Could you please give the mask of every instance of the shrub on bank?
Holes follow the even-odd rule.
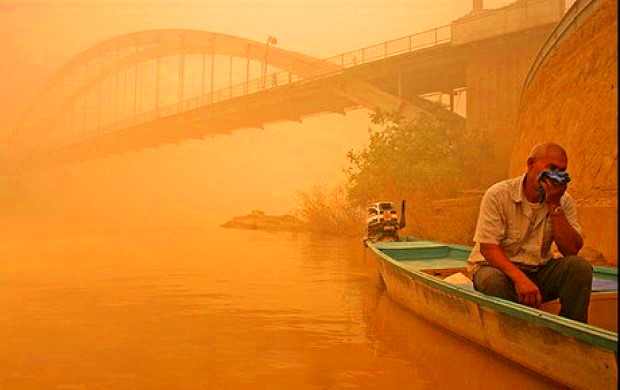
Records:
[[[365,210],[358,206],[354,205],[349,201],[347,189],[342,185],[336,186],[315,185],[306,190],[299,191],[297,204],[296,215],[303,219],[307,224],[309,230],[320,233],[334,234],[348,236],[363,236],[365,233]]]

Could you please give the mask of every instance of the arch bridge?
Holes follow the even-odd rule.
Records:
[[[304,116],[327,112],[339,112],[360,106],[375,110],[399,110],[403,115],[412,117],[422,112],[428,112],[457,126],[477,127],[484,124],[485,89],[490,85],[481,71],[505,72],[504,78],[514,79],[509,86],[512,95],[518,94],[522,75],[516,56],[525,56],[527,62],[564,12],[563,0],[528,0],[511,6],[463,18],[451,24],[325,59],[320,59],[279,48],[272,36],[264,43],[227,35],[195,30],[154,30],[135,32],[104,41],[79,54],[59,69],[38,94],[24,114],[11,139],[6,154],[13,165],[75,161],[228,132],[241,128],[262,127],[265,123],[290,120],[299,121]],[[466,89],[470,90],[467,99],[467,120],[423,98],[431,92],[451,98]],[[505,123],[514,113],[502,112]],[[515,106],[515,98],[504,105]],[[504,71],[508,68],[517,68],[511,73]]]

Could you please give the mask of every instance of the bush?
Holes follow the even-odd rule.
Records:
[[[343,186],[327,187],[329,186],[314,185],[307,190],[298,192],[298,203],[296,214],[308,224],[309,229],[316,232],[334,234],[349,236],[360,236],[364,234],[365,230],[365,209],[351,204],[347,195],[347,189]]]

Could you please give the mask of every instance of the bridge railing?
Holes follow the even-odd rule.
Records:
[[[331,63],[343,69],[387,58],[393,56],[426,48],[449,42],[451,38],[451,25],[446,25],[401,38],[384,42],[324,59],[323,61]],[[271,88],[290,84],[305,80],[317,79],[339,71],[328,71],[316,73],[312,78],[302,78],[287,71],[281,71],[268,74],[265,78],[259,78],[218,90],[213,92],[213,96],[206,100],[214,103],[228,99],[262,91]],[[188,100],[199,100],[199,96]]]
[[[308,81],[328,76],[342,71],[342,69],[349,68],[369,63],[390,57],[431,47],[450,42],[452,38],[452,30],[449,24],[400,38],[362,48],[324,59],[323,61],[339,66],[337,71],[318,72],[311,78],[302,78],[287,71],[283,71],[271,73],[266,76],[230,86],[202,95],[164,106],[101,126],[94,133],[80,139],[82,140],[91,139],[119,129],[135,126],[177,114],[238,97],[245,96],[273,88],[292,84],[302,81]],[[67,144],[72,144],[70,140]]]
[[[397,55],[434,46],[451,41],[451,25],[446,25],[404,37],[388,41],[338,55],[324,60],[345,68],[352,67]]]

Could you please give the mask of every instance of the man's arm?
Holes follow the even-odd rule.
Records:
[[[513,281],[518,298],[520,303],[536,308],[540,307],[542,301],[542,297],[538,288],[517,266],[513,264],[499,245],[493,244],[488,244],[480,243],[480,252],[489,264],[501,270]]]
[[[553,235],[557,246],[562,255],[565,256],[576,255],[583,246],[583,240],[581,236],[572,226],[567,219],[563,212],[556,214],[553,213],[560,205],[551,204],[547,203],[547,209],[550,214]]]
[[[583,246],[583,240],[579,232],[574,229],[563,212],[554,213],[561,205],[560,200],[566,190],[566,183],[554,184],[549,178],[541,183],[546,193],[546,198],[545,203],[551,219],[552,229],[554,239],[559,250],[563,256],[576,255]]]

